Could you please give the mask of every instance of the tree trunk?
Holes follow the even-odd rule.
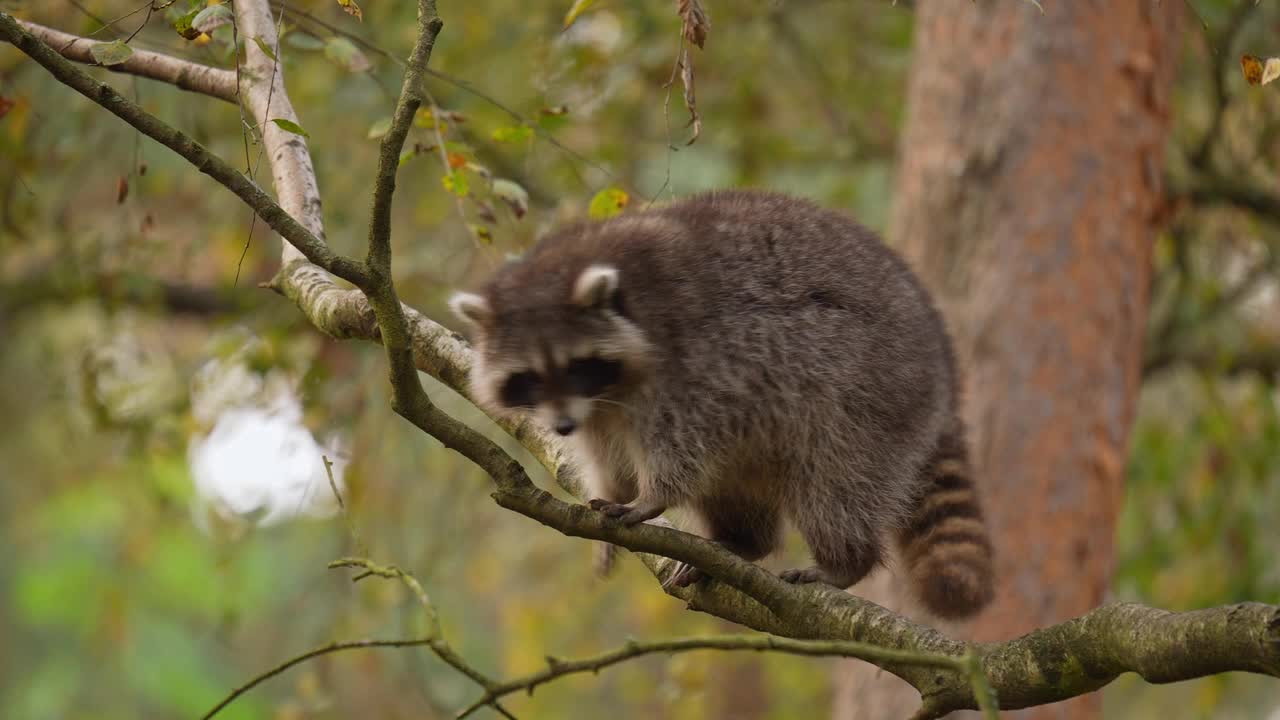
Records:
[[[1152,246],[1161,199],[1163,157],[1182,3],[1165,0],[1044,0],[1044,15],[1028,2],[923,0],[917,3],[917,29],[890,234],[935,293],[952,330],[965,374],[965,412],[973,457],[997,552],[998,594],[992,608],[959,632],[980,640],[1006,639],[1084,613],[1104,601],[1113,569],[1114,530],[1122,499],[1128,437],[1139,384]],[[919,696],[899,680],[866,668],[843,667],[835,714],[840,719],[902,717],[894,709]],[[1097,694],[1020,714],[1036,718],[1092,718],[1100,712]],[[877,599],[899,609],[905,605],[896,583],[880,578]]]

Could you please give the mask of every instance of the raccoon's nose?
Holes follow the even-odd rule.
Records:
[[[563,436],[569,436],[576,428],[576,423],[572,418],[566,417],[560,417],[555,423],[554,428],[557,433]]]

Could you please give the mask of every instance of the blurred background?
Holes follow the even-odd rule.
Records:
[[[638,639],[733,630],[665,595],[630,557],[607,583],[591,575],[591,547],[495,506],[483,474],[391,413],[381,348],[321,337],[287,300],[257,287],[277,270],[280,242],[229,193],[52,78],[11,46],[0,52],[0,288],[0,718],[197,718],[234,687],[284,659],[332,640],[410,636],[421,630],[418,606],[399,584],[325,569],[327,561],[355,553],[414,572],[437,605],[447,634],[464,657],[499,677],[542,669],[545,656],[587,656]],[[570,1],[477,0],[439,3],[445,27],[435,47],[429,91],[444,113],[420,118],[401,169],[395,208],[395,266],[401,299],[451,326],[443,300],[557,222],[585,215],[598,192],[619,189],[634,206],[711,187],[768,186],[846,210],[893,239],[892,216],[922,2],[705,2],[714,24],[705,51],[693,51],[702,134],[693,146],[678,83],[665,102],[681,27],[671,2],[598,2],[563,30]],[[1102,523],[1100,596],[1183,610],[1246,600],[1280,603],[1280,394],[1278,103],[1274,88],[1245,85],[1238,55],[1279,52],[1280,6],[1248,0],[1189,0],[1168,44],[1167,134],[1157,144],[1149,280],[1134,287],[1147,300],[1140,382],[1123,402],[1136,408],[1112,520]],[[283,71],[317,168],[329,243],[344,254],[362,249],[380,125],[389,117],[414,31],[413,3],[365,0],[360,23],[330,0],[284,3]],[[695,654],[630,662],[599,674],[562,679],[507,704],[519,717],[714,718],[864,717],[835,702],[845,665],[784,656]],[[220,718],[445,718],[475,698],[475,687],[423,650],[406,649],[339,653],[300,666],[247,693]],[[1231,674],[1162,688],[1126,676],[1102,692],[1106,717],[1280,718],[1276,682]],[[260,162],[234,105],[97,69],[92,72],[239,167]],[[65,31],[107,40],[129,35],[149,16],[139,0],[3,0],[0,9]],[[226,35],[186,41],[170,22],[195,6],[185,0],[153,15],[131,44],[229,68],[235,55]],[[475,409],[430,380],[429,394],[455,415],[492,430]],[[1049,23],[1032,4],[1007,0],[968,8]],[[438,139],[470,186],[465,198],[443,186]],[[494,194],[481,169],[520,186]],[[1031,59],[1017,73],[1046,72]],[[792,537],[786,557],[804,552]]]

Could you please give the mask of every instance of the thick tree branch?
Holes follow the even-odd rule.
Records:
[[[1177,614],[1136,604],[1107,605],[1073,620],[1036,631],[1014,640],[980,646],[983,667],[998,695],[1001,709],[1015,709],[1052,703],[1097,690],[1125,672],[1135,672],[1151,683],[1171,683],[1235,670],[1280,677],[1280,606],[1252,603],[1240,604]],[[938,717],[955,709],[972,708],[970,692],[950,690],[924,693],[925,705],[936,709]]]
[[[134,49],[132,55],[123,63],[106,67],[109,70],[165,82],[181,89],[205,95],[233,103],[237,102],[236,94],[236,77],[233,71],[217,68],[146,50]],[[54,49],[65,58],[80,63],[97,64],[90,51],[99,41],[66,33],[29,21],[17,20],[19,25]]]
[[[855,596],[818,586],[794,586],[700,538],[652,524],[623,528],[582,506],[565,503],[533,486],[520,464],[479,433],[451,419],[428,401],[415,375],[419,367],[464,392],[468,350],[459,337],[397,302],[390,281],[389,236],[371,233],[370,264],[335,256],[322,241],[317,194],[313,203],[304,192],[278,206],[253,183],[186,137],[87,76],[0,12],[0,34],[49,70],[54,76],[176,152],[232,190],[313,263],[353,282],[369,295],[378,326],[369,323],[368,307],[352,298],[319,324],[324,331],[347,337],[380,337],[388,349],[397,412],[470,459],[495,478],[497,502],[568,535],[604,540],[643,553],[645,562],[661,577],[671,569],[658,555],[692,563],[720,581],[669,591],[695,608],[750,627],[794,638],[859,642],[908,653],[965,657],[970,647]],[[1134,605],[1104,607],[1070,622],[1035,631],[1017,640],[981,646],[981,665],[1003,706],[1010,709],[1059,700],[1099,688],[1122,672],[1134,671],[1157,683],[1234,670],[1280,675],[1280,607],[1247,604],[1178,615]],[[952,710],[977,707],[973,684],[963,668],[923,667],[882,656],[869,659],[922,690],[921,718],[936,718]],[[311,304],[334,289],[323,271],[296,257],[283,268],[277,286],[315,318]],[[567,487],[576,487],[559,443],[526,425],[509,428]],[[420,0],[419,36],[410,64],[425,66],[435,25],[433,3]],[[241,32],[275,44],[269,16],[254,29],[252,14],[266,5],[243,0],[237,3]],[[249,102],[260,125],[277,114],[273,91],[267,90],[270,103]],[[395,117],[405,116],[418,82],[408,80]],[[289,278],[307,278],[330,286],[313,295]],[[306,153],[299,138],[281,138],[280,143]],[[385,203],[374,201],[375,218],[389,210],[390,189]],[[275,170],[278,185],[288,179],[284,170]],[[308,162],[295,172],[313,173]],[[249,45],[250,62],[260,51]],[[314,217],[293,206],[300,202]]]

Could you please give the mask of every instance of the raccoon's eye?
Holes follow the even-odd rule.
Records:
[[[620,362],[596,357],[572,359],[566,369],[567,382],[572,392],[580,396],[591,397],[599,394],[620,380],[622,366]]]
[[[537,403],[535,397],[542,383],[541,378],[535,373],[531,371],[525,371],[510,375],[501,388],[500,395],[502,403],[508,407],[534,407]]]

